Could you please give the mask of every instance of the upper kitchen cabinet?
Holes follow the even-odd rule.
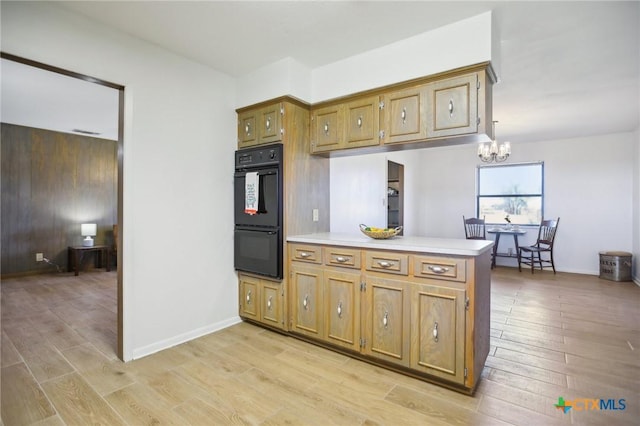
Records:
[[[311,115],[311,152],[317,153],[375,145],[379,145],[379,96],[358,97],[349,101],[328,105],[322,104],[312,108]]]
[[[423,140],[427,138],[426,113],[426,89],[423,85],[407,89],[390,92],[382,95],[381,108],[381,135],[382,143],[386,144],[410,142]]]
[[[427,85],[427,137],[432,138],[476,133],[479,125],[478,102],[479,79],[476,73],[434,82]]]
[[[343,151],[348,148],[375,147],[366,152],[405,149],[412,149],[451,144],[474,143],[485,140],[491,136],[492,104],[492,86],[496,79],[491,64],[487,62],[370,90],[312,107],[311,153],[359,154],[362,150]],[[373,114],[373,119],[369,121],[369,114]]]
[[[290,138],[292,133],[296,133],[300,136],[307,137],[307,128],[299,128],[297,115],[308,115],[308,105],[301,103],[290,97],[284,97],[236,110],[238,114],[238,149],[264,144],[283,142]]]

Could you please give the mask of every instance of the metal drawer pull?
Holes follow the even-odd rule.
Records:
[[[308,295],[305,295],[303,302],[303,306],[305,310],[308,310],[308,303],[309,305],[308,299]]]
[[[407,114],[406,113],[406,108],[403,108],[401,114],[402,123],[405,124],[406,122],[406,118]]]
[[[311,256],[311,254],[309,253],[304,252],[300,252],[299,255],[302,258],[307,258]]]
[[[360,129],[362,127],[363,121],[361,115],[360,117],[358,117],[357,121],[357,125]]]
[[[436,321],[434,324],[433,333],[434,341],[437,342],[438,342],[438,324]]]
[[[251,302],[251,290],[250,290],[247,292],[246,299],[247,304],[250,304]]]
[[[393,262],[383,261],[378,261],[379,266],[383,268],[388,268],[394,266],[394,264]]]
[[[429,264],[428,269],[437,274],[441,274],[445,273],[449,271],[449,268],[438,266],[434,266],[430,265]]]
[[[347,262],[348,259],[344,257],[340,256],[339,256],[335,258],[336,261],[340,263],[344,263]]]
[[[270,119],[271,118],[267,117],[265,124],[267,130],[269,130],[271,125]]]
[[[383,325],[386,329],[388,326],[389,321],[388,316],[389,316],[388,311],[385,311],[382,322],[383,322]]]
[[[453,102],[453,100],[450,100],[449,105],[449,110],[450,116],[453,116],[454,107]]]
[[[271,310],[272,308],[272,296],[270,296],[267,302],[267,306],[268,310]]]
[[[342,302],[338,302],[337,309],[337,313],[339,318],[343,317],[342,316]]]

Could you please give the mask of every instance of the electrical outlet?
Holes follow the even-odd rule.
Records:
[[[313,220],[314,222],[318,222],[319,220],[319,210],[317,209],[313,209],[312,216],[313,216]]]
[[[44,261],[44,257],[43,253],[36,253],[36,260],[37,262],[41,262]]]

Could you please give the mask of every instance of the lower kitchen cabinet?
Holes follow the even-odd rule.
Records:
[[[273,281],[241,273],[239,276],[240,316],[244,318],[259,322],[270,327],[286,330],[285,317],[285,290],[283,282],[277,281]]]
[[[362,333],[363,337],[362,348],[363,353],[369,356],[405,366],[409,366],[410,300],[409,286],[406,282],[370,276],[366,276],[364,289],[362,317],[363,327]]]
[[[411,368],[435,376],[458,383],[463,384],[465,379],[465,291],[451,288],[415,284],[411,290]]]
[[[309,266],[292,265],[290,268],[290,288],[291,330],[315,338],[322,338],[324,334],[323,290],[322,279],[322,269],[317,267]]]
[[[288,247],[289,260],[288,293],[289,331],[300,337],[305,337],[338,351],[427,380],[436,382],[466,393],[476,389],[489,349],[490,251],[485,249],[478,257],[415,252],[306,244],[289,243]],[[257,307],[251,304],[253,294],[270,294],[266,284],[248,278],[242,282],[242,307],[246,318],[260,317],[263,323],[267,319],[264,314],[265,303]]]
[[[326,327],[325,340],[330,343],[350,349],[358,350],[360,346],[360,274],[340,271],[335,268],[326,268],[323,272],[325,307],[325,323]]]

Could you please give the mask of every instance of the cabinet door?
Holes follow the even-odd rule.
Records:
[[[383,123],[380,129],[385,133],[381,142],[388,144],[402,142],[420,141],[427,138],[427,121],[425,109],[427,88],[423,86],[389,93],[383,96]]]
[[[240,149],[252,146],[258,143],[257,135],[256,118],[258,113],[255,109],[250,111],[246,111],[238,114],[238,148]]]
[[[411,325],[411,368],[458,383],[464,384],[465,309],[464,304],[465,294],[464,290],[425,285],[416,285],[412,286]]]
[[[341,104],[320,108],[312,111],[311,146],[311,152],[315,153],[329,151],[339,149],[344,139],[344,127],[343,116],[344,106]]]
[[[284,329],[284,306],[283,283],[264,280],[262,280],[261,297],[261,301],[262,301],[260,309],[261,315],[261,322],[268,325],[282,329]]]
[[[328,342],[355,350],[359,350],[360,326],[360,273],[347,273],[331,269],[324,269],[325,325],[325,338]]]
[[[478,105],[477,74],[468,75],[439,81],[428,85],[428,102],[427,117],[429,117],[427,132],[429,138],[476,133],[478,126]]]
[[[318,338],[323,338],[323,303],[322,270],[319,268],[297,266],[291,266],[291,299],[292,331]]]
[[[261,109],[258,118],[259,139],[257,143],[262,144],[277,142],[281,140],[283,131],[282,124],[283,106],[279,103],[277,103]]]
[[[410,317],[409,290],[406,282],[365,276],[366,287],[364,292],[363,315],[363,335],[364,339],[362,351],[366,354],[374,357],[405,366],[409,366]]]
[[[346,139],[343,147],[346,148],[379,145],[379,96],[374,96],[366,98],[357,100],[350,102],[346,105]]]
[[[240,274],[239,279],[240,289],[239,293],[240,297],[240,316],[250,319],[256,320],[260,320],[260,296],[259,292],[260,288],[260,280],[257,278]]]

